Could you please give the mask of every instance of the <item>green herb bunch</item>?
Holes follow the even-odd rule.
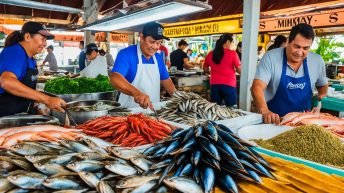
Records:
[[[62,77],[51,80],[47,82],[46,82],[44,90],[47,92],[55,94],[73,94],[90,93],[101,92],[112,91],[114,90],[109,81],[108,77],[103,75],[99,75],[95,78],[89,78],[83,77],[72,79],[68,77]]]

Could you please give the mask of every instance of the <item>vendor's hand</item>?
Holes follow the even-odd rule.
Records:
[[[280,119],[279,115],[274,113],[267,109],[265,110],[261,110],[261,115],[262,113],[264,123],[269,124],[273,123],[274,124],[279,125],[280,123]]]
[[[318,95],[317,99],[319,100],[317,101],[321,101],[326,95]]]
[[[49,97],[45,103],[45,104],[49,109],[54,110],[61,112],[65,112],[63,108],[62,107],[66,106],[66,102],[62,99],[57,97]]]
[[[140,107],[144,108],[145,110],[148,106],[151,109],[153,109],[153,106],[150,100],[150,97],[147,95],[143,93],[139,93],[135,95],[134,96],[134,101],[140,105]]]

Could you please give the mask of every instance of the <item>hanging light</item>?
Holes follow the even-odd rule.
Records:
[[[139,8],[136,4],[128,7],[122,10],[118,10],[121,12],[114,15],[92,23],[83,26],[78,29],[84,30],[101,31],[110,31],[124,29],[136,26],[147,23],[153,21],[161,20],[184,15],[204,11],[212,9],[212,6],[204,2],[199,1],[185,0],[161,0],[155,1],[153,0],[149,2],[156,2],[154,3],[148,3],[147,6]]]

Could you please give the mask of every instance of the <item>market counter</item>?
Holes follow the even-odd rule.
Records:
[[[327,97],[323,98],[321,102],[322,102],[322,109],[332,110],[333,111],[344,112],[344,100],[342,99],[334,98],[330,97]],[[318,104],[318,102],[315,98],[313,101],[313,106],[317,106]]]

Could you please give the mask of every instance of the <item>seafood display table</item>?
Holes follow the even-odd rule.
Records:
[[[322,108],[325,109],[341,112],[344,112],[344,100],[342,99],[328,97],[324,97],[322,100]],[[313,106],[317,106],[318,103],[317,100],[314,100],[313,102]]]

